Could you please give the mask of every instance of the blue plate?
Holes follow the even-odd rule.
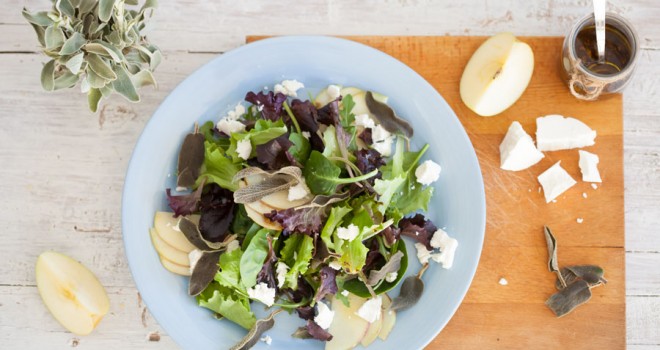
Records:
[[[442,165],[441,179],[435,183],[436,190],[429,208],[429,217],[440,227],[445,227],[459,242],[454,266],[447,271],[434,262],[424,276],[425,292],[416,306],[397,315],[397,322],[387,341],[376,340],[369,349],[421,349],[443,329],[460,304],[471,282],[480,258],[485,228],[485,201],[483,181],[475,152],[462,126],[453,111],[429,83],[407,66],[383,52],[351,41],[328,37],[303,37],[272,38],[249,44],[217,57],[187,78],[166,98],[147,124],[135,147],[126,175],[122,205],[122,227],[127,258],[138,289],[149,310],[164,329],[184,349],[227,349],[243,337],[246,331],[228,321],[214,319],[209,311],[197,306],[195,300],[187,295],[187,278],[174,275],[162,268],[147,231],[152,226],[155,210],[167,210],[165,188],[174,187],[177,152],[185,134],[191,131],[194,122],[216,121],[243,99],[247,91],[261,90],[285,79],[295,79],[304,83],[312,93],[329,84],[359,87],[389,96],[389,104],[414,126],[413,147],[418,148],[427,142],[431,145],[425,157]],[[319,341],[294,339],[289,335],[304,322],[294,316],[280,313],[276,318],[276,326],[266,334],[273,338],[271,347],[260,341],[254,349],[321,349],[324,345]],[[410,274],[417,272],[420,267],[413,245],[408,242]],[[266,314],[259,303],[253,303],[258,316]]]

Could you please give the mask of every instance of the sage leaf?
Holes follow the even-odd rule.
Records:
[[[251,182],[234,192],[234,202],[243,204],[247,203],[251,203],[271,194],[287,190],[291,187],[303,181],[301,169],[294,166],[288,166],[278,170],[270,172],[265,171],[257,167],[250,167],[242,170],[235,174],[233,178],[233,182],[239,181],[246,178],[257,175],[263,176],[264,180]]]
[[[570,284],[579,279],[585,280],[591,288],[608,282],[603,276],[605,271],[601,267],[593,265],[578,265],[576,266],[571,266],[562,268],[561,273],[566,284]],[[557,278],[555,285],[558,290],[562,289],[561,281]]]
[[[557,317],[561,317],[571,312],[578,306],[587,302],[592,296],[588,283],[583,280],[577,280],[567,286],[560,291],[554,294],[546,301],[546,305],[554,312]]]
[[[74,74],[78,74],[80,71],[81,65],[82,67],[84,53],[80,53],[73,56],[67,61],[65,65],[70,72]]]
[[[99,55],[91,53],[87,53],[87,61],[90,67],[97,75],[106,80],[112,81],[118,78],[110,65],[103,60]]]
[[[45,32],[44,28],[38,25],[31,23],[30,24],[33,28],[35,31],[36,36],[37,34],[37,39],[43,48],[44,47],[46,46],[45,39]]]
[[[97,1],[95,0],[80,0],[78,7],[80,13],[83,14],[88,14],[93,10],[97,3]]]
[[[371,270],[367,280],[367,284],[374,286],[384,279],[388,273],[394,272],[398,272],[401,265],[401,260],[404,255],[401,251],[397,251],[396,253],[392,255],[388,261],[378,270]]]
[[[177,186],[188,188],[193,186],[200,174],[201,167],[204,161],[205,150],[204,141],[205,139],[203,134],[199,133],[195,129],[195,132],[186,135],[179,152],[177,170]]]
[[[47,27],[55,22],[48,16],[48,12],[44,11],[37,12],[31,13],[24,7],[22,11],[23,17],[30,23],[42,27]]]
[[[258,342],[261,337],[263,333],[271,329],[274,325],[274,316],[282,310],[278,310],[273,312],[266,318],[257,320],[246,336],[236,344],[229,349],[232,350],[247,350],[251,348]]]
[[[64,44],[65,38],[64,34],[60,28],[54,26],[50,26],[45,30],[45,34],[44,38],[47,49],[52,50],[58,48]]]
[[[115,72],[118,78],[112,82],[112,85],[115,90],[130,101],[135,102],[139,102],[140,98],[135,87],[132,82],[128,72],[127,73],[126,69],[119,65],[115,65]]]
[[[405,310],[415,305],[419,300],[424,290],[424,284],[422,280],[417,276],[408,276],[404,281],[401,286],[400,292],[399,296],[393,299],[390,309],[393,311],[401,310]]]
[[[44,90],[49,91],[54,91],[54,75],[55,61],[51,60],[46,63],[42,69],[41,76],[41,83]]]
[[[109,82],[109,81],[101,77],[97,74],[91,69],[86,69],[87,80],[91,88],[96,88],[100,89],[105,87]],[[106,97],[105,94],[104,97]]]
[[[123,54],[113,46],[100,40],[95,40],[90,43],[85,44],[83,47],[84,50],[90,53],[94,53],[99,55],[106,56],[112,58],[115,62],[120,63],[125,59]]]
[[[99,89],[94,88],[90,88],[88,94],[88,101],[89,107],[92,112],[96,112],[98,108],[99,103],[101,99],[102,95]]]
[[[212,252],[203,252],[201,256],[193,268],[189,283],[188,291],[190,296],[195,296],[201,293],[213,280],[219,268],[218,264],[219,258],[222,252],[218,251],[214,251]]]
[[[375,100],[371,91],[367,91],[365,97],[366,104],[369,110],[383,127],[388,131],[392,133],[399,133],[404,135],[405,137],[410,138],[413,136],[413,128],[407,121],[397,116],[393,109],[386,104]]]
[[[140,12],[143,12],[147,10],[148,9],[154,9],[158,7],[158,1],[156,0],[146,0],[141,9],[140,8]]]
[[[116,0],[99,0],[98,9],[98,15],[100,20],[104,22],[108,22],[110,20],[112,13],[113,8],[115,4]]]
[[[548,252],[549,257],[548,262],[548,268],[550,272],[556,273],[559,280],[562,286],[565,287],[567,285],[560,271],[558,266],[557,251],[557,244],[556,240],[548,226],[544,226],[544,233],[546,241]]]
[[[136,88],[140,88],[147,85],[152,85],[156,87],[157,87],[157,83],[151,71],[146,70],[142,70],[131,76],[131,80],[133,84]]]
[[[235,239],[235,235],[231,235],[226,238],[223,242],[211,242],[204,239],[197,225],[187,218],[183,217],[179,222],[179,228],[184,235],[190,243],[198,249],[205,251],[214,251],[221,250],[225,249],[230,242]]]
[[[54,90],[73,87],[77,82],[79,80],[79,76],[68,71],[58,77],[54,80]]]
[[[56,8],[63,14],[70,17],[75,17],[75,11],[74,7],[69,0],[57,0],[55,3]]]
[[[69,55],[73,54],[81,49],[86,42],[85,37],[81,34],[75,31],[64,43],[62,47],[59,52],[60,55]]]

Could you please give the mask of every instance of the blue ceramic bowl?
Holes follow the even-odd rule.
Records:
[[[453,111],[431,85],[410,68],[385,53],[355,42],[331,37],[301,37],[273,38],[249,44],[217,57],[184,80],[162,103],[147,124],[135,147],[126,175],[122,205],[122,226],[126,253],[135,282],[149,310],[164,329],[183,349],[226,349],[242,338],[246,331],[228,321],[214,319],[209,311],[197,306],[195,300],[187,295],[187,278],[174,275],[163,268],[150,241],[148,230],[152,225],[155,210],[168,210],[165,198],[165,188],[174,187],[177,152],[185,134],[189,132],[195,122],[215,121],[242,100],[247,91],[260,90],[286,79],[298,79],[313,93],[330,84],[358,87],[387,95],[391,106],[414,126],[413,147],[418,148],[427,142],[431,145],[425,157],[442,165],[441,179],[435,183],[436,190],[427,215],[440,227],[445,227],[450,234],[458,239],[459,244],[453,268],[447,271],[434,262],[424,276],[425,291],[417,306],[397,314],[397,324],[386,342],[376,340],[369,349],[421,349],[443,329],[460,304],[470,285],[480,257],[485,230],[485,200],[483,182],[475,152],[462,126]],[[266,333],[274,340],[270,348],[260,341],[254,349],[321,349],[324,345],[319,341],[294,339],[289,335],[304,322],[294,316],[279,314],[273,329]],[[415,273],[420,268],[413,245],[408,242],[410,257],[409,274]],[[253,303],[258,317],[265,314],[259,303]],[[398,295],[398,289],[389,294]]]

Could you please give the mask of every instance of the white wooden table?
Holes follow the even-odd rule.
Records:
[[[0,221],[4,226],[0,248],[0,349],[50,349],[67,348],[77,342],[80,348],[172,349],[177,347],[145,309],[134,285],[123,250],[121,231],[120,202],[124,175],[134,144],[147,120],[166,95],[191,72],[217,55],[242,45],[247,34],[484,35],[510,30],[518,35],[564,35],[573,22],[589,10],[589,0],[512,1],[467,0],[455,1],[408,0],[368,1],[340,0],[297,1],[285,0],[239,1],[193,0],[161,1],[151,39],[163,50],[165,58],[157,73],[158,89],[145,89],[141,104],[132,104],[118,98],[105,102],[99,114],[88,113],[86,99],[77,89],[48,93],[40,90],[39,73],[45,58],[37,52],[35,35],[19,14],[23,5],[34,10],[48,8],[50,1],[3,0],[0,6],[0,184]],[[625,93],[624,141],[627,284],[627,341],[631,349],[660,349],[660,152],[660,0],[611,0],[610,10],[622,14],[634,23],[641,38],[642,50],[636,77]],[[34,269],[36,258],[43,250],[57,250],[71,255],[95,271],[111,296],[111,312],[92,335],[80,338],[65,331],[46,311],[35,288]],[[160,332],[160,342],[148,342],[147,335],[152,332]]]

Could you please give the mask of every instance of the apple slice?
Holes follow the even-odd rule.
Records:
[[[162,256],[159,256],[163,267],[172,273],[184,276],[189,276],[191,275],[190,266],[186,266],[178,264],[169,260]]]
[[[334,85],[330,85],[324,89],[315,97],[314,101],[314,105],[318,108],[324,107],[324,106],[333,101],[337,98],[337,94],[340,94],[341,86]]]
[[[335,313],[334,319],[327,332],[333,335],[333,340],[326,342],[325,350],[340,350],[353,349],[364,337],[369,327],[369,323],[356,314],[357,310],[363,305],[366,300],[353,294],[349,294],[348,299],[351,306],[347,307],[339,300],[333,297],[332,304],[332,309]]]
[[[185,266],[189,266],[189,259],[187,253],[177,249],[165,242],[158,234],[154,228],[150,228],[149,230],[153,246],[159,255],[174,263]]]
[[[283,210],[300,206],[308,204],[311,200],[313,198],[309,195],[305,197],[298,200],[292,201],[288,201],[288,191],[281,191],[269,195],[262,198],[261,201],[268,206],[278,210]]]
[[[86,335],[92,332],[102,318],[109,310],[109,300],[105,290],[93,273],[81,264],[69,257],[59,253],[49,251],[43,253],[38,257],[36,267],[36,281],[39,292],[45,305],[58,322],[68,330],[78,335]]]
[[[369,325],[369,327],[362,340],[361,341],[362,346],[366,348],[374,341],[376,340],[381,332],[383,324],[384,316],[384,310],[381,309],[381,317],[377,320]]]
[[[154,227],[160,237],[167,243],[173,247],[187,254],[195,248],[187,239],[180,230],[177,229],[178,227],[179,218],[174,218],[172,212],[159,212],[161,211],[155,213],[154,222]],[[199,223],[199,215],[189,215],[186,217],[195,223]]]
[[[391,310],[390,311],[390,307],[392,302],[391,298],[387,295],[383,293],[382,297],[383,319],[380,333],[378,336],[380,339],[385,340],[387,339],[396,322],[396,312]]]
[[[270,213],[276,209],[270,206],[269,206],[263,202],[258,200],[258,201],[244,204],[252,209],[261,214],[265,214]]]
[[[529,84],[534,68],[534,55],[529,45],[516,39],[512,33],[499,33],[486,40],[475,52],[467,63],[460,82],[460,94],[464,103],[479,116],[492,116],[500,113],[508,108],[516,102]]]
[[[247,214],[254,222],[263,227],[268,229],[275,230],[282,230],[281,225],[266,218],[262,214],[258,212],[247,204],[246,203],[245,207]]]

